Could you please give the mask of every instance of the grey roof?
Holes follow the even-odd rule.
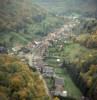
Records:
[[[44,67],[43,70],[43,75],[48,77],[52,77],[54,74],[54,69],[51,67]]]
[[[60,85],[64,86],[64,79],[59,77],[55,78],[55,87],[56,85]]]
[[[53,68],[49,67],[44,67],[43,70],[43,72],[54,72]]]

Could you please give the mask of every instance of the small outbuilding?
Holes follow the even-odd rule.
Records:
[[[42,74],[47,77],[53,77],[54,75],[54,69],[51,67],[44,67],[42,70]]]

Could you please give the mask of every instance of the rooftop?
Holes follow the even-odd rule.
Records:
[[[60,86],[64,86],[64,79],[59,77],[56,77],[55,80],[55,86],[62,85]]]

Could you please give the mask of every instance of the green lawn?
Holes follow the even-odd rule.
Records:
[[[77,99],[78,100],[79,100],[82,94],[81,92],[76,86],[69,75],[66,69],[64,67],[64,71],[63,68],[56,68],[55,71],[56,75],[57,75],[64,78],[64,88],[67,92],[68,91],[69,96],[70,96]]]
[[[79,100],[82,95],[81,91],[79,90],[70,77],[66,69],[64,68],[58,68],[58,66],[55,66],[57,67],[53,67],[55,68],[55,72],[57,76],[64,78],[64,88],[67,92],[68,90],[68,95],[76,99],[77,100]],[[50,88],[52,87],[52,83],[50,78],[48,79],[46,79],[49,89]]]
[[[68,90],[68,95],[71,97],[75,98],[76,100],[80,100],[80,98],[82,95],[81,91],[80,91],[76,85],[74,83],[68,73],[66,69],[65,68],[61,68],[59,65],[59,63],[62,63],[63,62],[63,58],[61,58],[63,56],[59,56],[61,59],[61,62],[58,63],[55,58],[53,58],[47,57],[45,60],[45,61],[49,66],[54,67],[55,72],[57,76],[64,78],[64,88],[67,92]],[[57,53],[56,48],[53,47],[48,49],[51,51],[49,51],[51,55],[53,55],[57,56],[61,53],[62,53],[67,51],[58,52]],[[50,79],[48,82],[48,87],[52,86],[51,85]]]
[[[57,63],[55,59],[48,58],[45,60],[48,65],[52,67],[54,67],[55,72],[57,76],[64,78],[64,88],[67,92],[68,90],[68,95],[76,99],[77,100],[79,100],[82,95],[81,91],[79,90],[72,80],[67,71],[65,68],[62,68],[58,66],[58,61]],[[50,77],[49,79],[46,79],[47,83],[49,88],[51,88],[52,84]]]

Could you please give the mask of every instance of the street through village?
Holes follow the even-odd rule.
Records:
[[[44,56],[46,52],[47,51],[49,46],[51,46],[51,41],[56,42],[54,41],[58,41],[64,38],[63,37],[65,38],[63,39],[75,36],[72,32],[72,28],[76,26],[78,24],[78,20],[77,22],[76,20],[71,18],[72,19],[68,19],[71,21],[65,22],[64,21],[64,26],[63,24],[62,28],[58,29],[54,32],[48,34],[47,36],[43,37],[43,38],[40,42],[39,40],[37,44],[33,49],[32,47],[31,53],[27,54],[26,57],[28,59],[28,63],[30,67],[35,68],[37,69],[40,74],[40,77],[43,78],[44,82],[44,85],[48,95],[51,95],[47,85],[46,80],[44,80],[43,75],[39,72],[41,72],[41,69],[39,68],[43,68],[43,69],[49,65],[45,62],[44,61],[43,59],[46,57]],[[67,41],[66,39],[65,42]],[[52,67],[51,65],[50,67]],[[64,82],[63,83],[64,85]]]
[[[43,55],[48,48],[50,44],[50,41],[54,41],[62,39],[63,37],[67,38],[71,36],[74,36],[72,32],[72,28],[76,26],[76,24],[78,24],[75,20],[71,19],[69,20],[72,20],[68,22],[66,24],[65,22],[62,28],[56,30],[55,32],[50,33],[49,32],[47,36],[43,37],[43,39],[37,43],[37,45],[33,48],[32,49],[32,54],[28,54],[27,57],[29,60],[29,64],[31,67],[36,65],[35,64],[41,65],[39,64],[45,64],[45,62],[43,62],[43,57],[44,59]]]

